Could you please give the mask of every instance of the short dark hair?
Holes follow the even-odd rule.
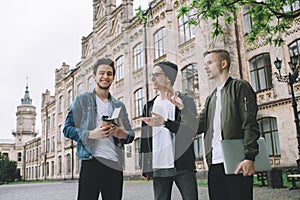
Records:
[[[114,76],[115,74],[115,72],[114,61],[108,58],[101,58],[96,61],[96,62],[93,66],[93,74],[96,75],[97,70],[100,65],[107,65],[111,67],[112,67],[113,73]]]
[[[219,60],[226,60],[228,64],[228,68],[230,67],[231,61],[230,55],[228,51],[224,49],[213,49],[211,50],[207,50],[206,53],[205,51],[203,55],[204,57],[208,55],[208,54],[215,53],[216,53]]]

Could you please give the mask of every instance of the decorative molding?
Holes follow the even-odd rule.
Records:
[[[145,77],[144,76],[144,70],[143,70],[144,68],[142,67],[136,71],[133,72],[133,77],[132,75],[134,82],[135,85],[137,82],[143,82]]]
[[[291,105],[292,101],[291,98],[287,98],[289,99],[281,99],[277,101],[272,101],[259,105],[258,104],[258,109],[259,111],[272,109],[278,107],[289,105]],[[300,100],[300,98],[296,97],[297,104]]]

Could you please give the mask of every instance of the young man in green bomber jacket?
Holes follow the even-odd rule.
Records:
[[[230,56],[226,50],[220,49],[204,52],[204,68],[207,74],[209,80],[214,80],[218,86],[206,100],[204,108],[200,115],[198,133],[205,133],[205,147],[206,159],[209,167],[208,178],[208,182],[209,196],[211,200],[249,200],[253,199],[253,176],[255,173],[254,161],[255,157],[258,153],[258,147],[257,140],[260,136],[259,127],[256,119],[257,111],[256,95],[249,83],[243,80],[234,79],[229,76]],[[224,161],[220,140],[225,139],[240,139],[244,138],[244,153],[245,157],[238,167],[233,175],[226,175],[224,171],[223,161]],[[181,99],[174,97],[169,97],[171,102],[178,106],[183,106]]]

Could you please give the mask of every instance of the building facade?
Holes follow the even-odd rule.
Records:
[[[76,143],[64,137],[62,131],[69,107],[77,94],[94,90],[94,81],[92,77],[92,66],[98,58],[105,57],[113,59],[116,64],[116,77],[111,89],[112,95],[125,103],[136,136],[134,142],[125,146],[125,162],[124,171],[125,175],[140,174],[140,134],[142,110],[145,102],[155,96],[156,92],[152,89],[151,74],[153,65],[160,61],[168,60],[177,63],[179,67],[179,72],[174,87],[194,97],[199,113],[202,108],[206,98],[214,88],[214,83],[207,79],[203,66],[203,54],[207,49],[216,48],[224,48],[232,54],[232,62],[230,72],[233,77],[245,79],[250,82],[256,92],[259,107],[258,120],[262,136],[266,139],[272,167],[283,167],[296,166],[296,159],[298,155],[296,133],[291,102],[290,92],[287,84],[278,82],[274,74],[277,68],[272,64],[278,56],[283,60],[283,66],[282,73],[289,72],[288,64],[290,55],[293,51],[298,56],[300,51],[299,19],[295,19],[294,24],[289,33],[283,36],[286,41],[286,45],[276,48],[263,45],[263,38],[250,45],[245,43],[245,36],[251,28],[251,17],[247,15],[247,9],[241,9],[234,25],[226,26],[226,35],[218,40],[213,40],[209,34],[211,27],[209,22],[201,22],[199,26],[188,26],[188,18],[178,18],[176,10],[182,5],[190,1],[182,0],[161,0],[151,4],[146,12],[147,22],[143,24],[140,19],[134,16],[133,5],[133,0],[122,0],[121,5],[116,6],[116,0],[93,0],[93,30],[89,35],[82,38],[82,54],[79,63],[75,66],[71,67],[65,63],[55,71],[55,90],[52,96],[48,90],[42,94],[41,120],[42,126],[41,136],[36,139],[33,128],[29,137],[22,131],[25,127],[20,128],[14,135],[16,139],[15,146],[17,150],[9,150],[23,156],[18,166],[22,172],[22,177],[27,180],[46,179],[68,179],[79,178],[80,162],[76,156]],[[202,171],[208,170],[204,159],[203,136],[202,134],[195,137],[194,146],[196,156],[197,170]],[[300,93],[300,82],[294,85],[297,100]],[[27,138],[20,140],[26,143],[17,142],[18,133]],[[291,9],[300,10],[299,3]],[[0,144],[0,151],[6,153],[3,150],[4,144]],[[34,108],[26,105],[31,110],[33,115]],[[19,159],[15,155],[14,159]]]

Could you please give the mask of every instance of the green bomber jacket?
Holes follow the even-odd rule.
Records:
[[[256,98],[256,94],[249,83],[246,80],[234,79],[230,76],[221,90],[222,105],[221,116],[221,131],[222,139],[244,139],[244,149],[245,159],[255,160],[255,157],[258,153],[258,145],[257,140],[260,136],[259,127],[256,119],[258,110]],[[216,94],[216,88],[209,97],[207,97],[204,108],[200,113],[199,122],[198,133],[204,133],[204,138],[206,159],[209,167],[211,165],[212,155],[212,148],[213,122],[215,110]]]

